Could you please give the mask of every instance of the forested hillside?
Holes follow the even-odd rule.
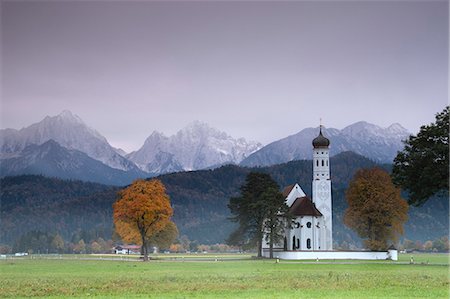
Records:
[[[67,241],[77,241],[82,235],[86,243],[97,238],[110,239],[112,234],[112,205],[120,188],[76,181],[67,181],[39,176],[20,176],[1,179],[1,225],[0,244],[13,244],[16,239],[31,230],[39,230],[45,232],[58,233]],[[168,191],[174,210],[174,220],[180,230],[180,234],[204,244],[222,243],[235,225],[227,219],[229,212],[227,206],[229,197],[239,195],[239,188],[243,183],[247,174],[251,171],[259,171],[268,173],[278,182],[281,187],[298,182],[307,194],[311,194],[312,161],[294,161],[284,164],[259,168],[246,168],[230,165],[211,170],[174,173],[160,176]],[[356,169],[377,166],[374,162],[350,152],[345,152],[331,158],[331,163],[333,198],[333,229],[334,241],[339,245],[358,244],[358,239],[355,234],[344,226],[342,222],[343,213],[346,207],[345,190]],[[405,228],[407,238],[413,240],[433,240],[448,234],[448,198],[443,197],[432,199],[420,208],[410,207],[410,218]]]
[[[1,220],[0,243],[11,244],[21,236],[32,230],[44,232],[59,233],[64,239],[68,241],[80,234],[84,234],[86,238],[99,238],[110,239],[112,232],[112,204],[116,198],[116,193],[119,188],[99,184],[48,178],[42,176],[26,175],[27,176],[7,177],[1,180]]]

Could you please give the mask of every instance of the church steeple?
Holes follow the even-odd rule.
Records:
[[[313,179],[312,183],[313,201],[317,208],[323,215],[323,224],[324,234],[321,238],[321,250],[332,250],[332,204],[330,170],[329,152],[330,140],[323,135],[322,130],[323,126],[320,124],[319,135],[312,141],[313,149]]]
[[[312,142],[313,148],[313,180],[329,180],[330,176],[329,171],[329,148],[330,142],[327,138],[323,136],[322,131],[322,125],[320,125],[319,134]]]
[[[322,125],[320,125],[320,129],[318,137],[314,138],[312,142],[314,148],[321,148],[325,147],[327,148],[330,144],[330,140],[323,136],[322,131]]]

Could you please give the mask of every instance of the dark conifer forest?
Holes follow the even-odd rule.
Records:
[[[85,244],[101,239],[120,242],[113,233],[112,214],[112,205],[117,198],[117,192],[121,188],[92,183],[56,179],[31,175],[1,178],[1,216],[0,245],[17,246],[29,236],[34,236],[50,243],[50,239],[59,234],[66,243],[78,244],[82,239]],[[235,225],[228,219],[230,215],[227,205],[230,197],[238,195],[247,174],[251,171],[258,171],[270,174],[281,188],[298,182],[307,195],[311,195],[312,161],[301,160],[268,167],[254,168],[246,168],[233,165],[222,166],[216,169],[174,173],[160,176],[169,194],[174,211],[173,219],[180,232],[180,236],[185,236],[190,240],[202,244],[224,243]],[[345,152],[331,158],[331,165],[333,200],[333,232],[335,247],[360,246],[360,241],[356,234],[342,224],[343,213],[347,206],[345,198],[345,190],[357,169],[378,166],[390,170],[391,165],[378,165],[374,162],[351,152]],[[436,239],[449,234],[449,206],[448,197],[433,197],[421,207],[410,207],[408,220],[405,226],[405,239],[423,241]]]

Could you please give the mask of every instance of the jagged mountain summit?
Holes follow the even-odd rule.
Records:
[[[52,117],[48,116],[38,123],[33,124],[20,130],[10,129],[6,129],[0,130],[0,158],[3,159],[14,157],[28,146],[33,144],[40,145],[50,140],[53,140],[65,148],[73,150],[77,150],[86,154],[90,157],[103,163],[113,168],[128,171],[137,171],[138,169],[136,165],[125,158],[120,154],[120,150],[113,148],[104,137],[95,130],[86,125],[78,116],[73,114],[69,111],[65,110],[61,114]]]
[[[143,171],[158,173],[164,173],[176,171],[203,169],[229,163],[237,164],[254,152],[263,147],[260,143],[252,141],[248,141],[243,138],[235,139],[227,134],[209,126],[208,124],[198,121],[194,121],[174,135],[168,137],[159,132],[155,131],[149,136],[142,147],[137,151],[133,152],[126,156],[128,158],[139,166]]]
[[[331,140],[330,153],[332,155],[347,151],[352,151],[379,163],[391,163],[398,152],[403,149],[403,140],[407,139],[410,134],[407,130],[397,123],[385,128],[362,121],[361,121],[348,126],[341,130],[333,128],[323,128],[322,130],[325,136]],[[265,166],[283,163],[294,160],[310,159],[311,146],[311,141],[317,134],[320,128],[306,128],[296,134],[287,137],[271,143],[254,153],[242,161],[240,165],[247,166]]]

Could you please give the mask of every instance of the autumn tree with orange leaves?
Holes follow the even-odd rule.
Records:
[[[169,197],[166,193],[165,188],[161,181],[154,179],[148,181],[142,180],[136,180],[128,187],[119,192],[120,197],[113,205],[113,214],[115,229],[118,234],[125,242],[136,243],[141,245],[141,253],[144,257],[144,261],[148,261],[148,247],[151,240],[164,239],[166,243],[170,242],[167,238],[167,231],[171,238],[175,239],[177,233],[175,224],[170,219],[173,213]]]
[[[400,190],[394,186],[388,173],[380,168],[374,168],[370,169],[362,169],[357,172],[350,183],[349,187],[346,192],[346,198],[348,203],[348,207],[344,216],[344,223],[349,227],[356,231],[360,237],[364,239],[364,243],[366,247],[372,250],[386,250],[388,247],[388,241],[397,242],[399,236],[403,234],[403,224],[407,219],[408,203],[401,197]]]

